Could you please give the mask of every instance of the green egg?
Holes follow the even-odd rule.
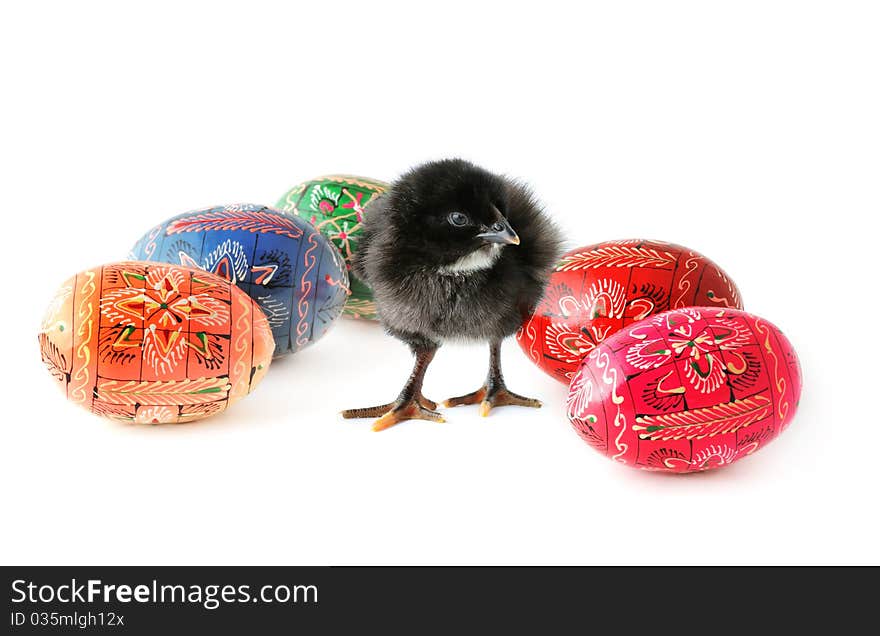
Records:
[[[309,221],[339,249],[345,260],[349,275],[351,292],[343,309],[343,315],[358,319],[377,320],[376,308],[372,293],[368,286],[351,273],[351,257],[356,253],[363,228],[363,219],[369,212],[370,203],[387,191],[389,184],[380,181],[363,177],[344,175],[334,175],[313,179],[294,186],[277,202],[277,208],[294,214]]]

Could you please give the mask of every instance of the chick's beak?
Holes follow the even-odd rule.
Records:
[[[504,219],[493,224],[488,231],[477,234],[477,237],[488,243],[515,245],[520,245],[520,240],[517,234]]]

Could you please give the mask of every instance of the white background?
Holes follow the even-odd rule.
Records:
[[[13,564],[311,564],[880,563],[877,517],[877,323],[875,235],[880,167],[877,5],[845,2],[631,3],[382,3],[349,3],[168,3],[5,3],[0,13],[3,247],[0,563]],[[806,383],[799,413],[787,432],[763,451],[728,468],[696,476],[672,477],[623,468],[598,455],[577,437],[564,415],[565,389],[531,365],[512,340],[504,348],[504,367],[511,389],[546,400],[542,411],[502,408],[483,420],[472,407],[450,410],[447,423],[409,422],[377,435],[364,421],[342,421],[336,411],[393,399],[410,368],[408,351],[372,325],[340,321],[319,345],[276,364],[255,394],[215,419],[180,427],[125,426],[81,412],[58,396],[39,360],[36,332],[44,308],[60,281],[89,266],[122,258],[144,230],[171,215],[211,204],[247,201],[272,204],[296,181],[341,171],[389,180],[416,162],[456,154],[529,181],[575,245],[628,237],[659,238],[696,248],[723,265],[742,289],[747,308],[782,326],[800,353]],[[487,354],[483,347],[443,348],[428,373],[425,393],[436,400],[475,389],[484,377]]]

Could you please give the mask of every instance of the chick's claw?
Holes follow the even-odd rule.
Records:
[[[403,403],[399,402],[393,402],[382,405],[344,410],[341,412],[342,418],[348,419],[365,418],[380,417],[393,410]],[[438,404],[419,393],[416,399],[419,406],[426,411],[433,411],[437,409]]]
[[[490,389],[485,386],[467,395],[447,399],[443,404],[447,407],[462,405],[480,404],[480,415],[484,417],[488,416],[492,408],[509,405],[539,408],[543,405],[539,400],[529,398],[513,393],[503,386],[499,388]]]
[[[415,398],[404,401],[399,400],[388,404],[371,407],[342,410],[342,417],[348,419],[378,417],[373,426],[373,431],[380,431],[407,420],[418,419],[440,422],[446,422],[441,414],[435,411],[437,403],[425,397],[419,393]]]
[[[542,402],[538,400],[518,395],[505,388],[501,389],[488,395],[480,404],[480,415],[484,417],[488,416],[492,408],[509,405],[536,408],[542,407]]]
[[[476,391],[460,396],[447,399],[443,402],[443,406],[448,408],[463,405],[480,404],[486,396],[487,390],[485,386]]]
[[[394,403],[390,403],[383,405],[343,410],[341,413],[342,417],[346,419],[351,419],[377,417],[385,414],[394,407]]]
[[[440,413],[427,408],[414,399],[395,406],[389,411],[375,421],[372,428],[376,432],[384,430],[401,422],[409,420],[418,419],[427,420],[442,423],[446,421]]]

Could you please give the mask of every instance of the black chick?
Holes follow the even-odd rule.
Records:
[[[513,334],[539,301],[553,267],[561,253],[561,235],[525,185],[491,173],[464,160],[456,159],[425,163],[400,177],[385,195],[371,204],[353,266],[354,272],[372,288],[380,320],[389,334],[407,343],[417,359],[411,375],[395,402],[379,406],[342,411],[345,418],[378,417],[373,430],[380,430],[409,419],[444,421],[435,403],[421,394],[424,375],[438,348],[446,341],[477,341],[490,343],[490,367],[483,387],[470,394],[446,400],[444,406],[480,403],[483,417],[495,406],[514,405],[541,407],[540,401],[517,395],[506,389],[500,366],[500,346],[503,339]]]

